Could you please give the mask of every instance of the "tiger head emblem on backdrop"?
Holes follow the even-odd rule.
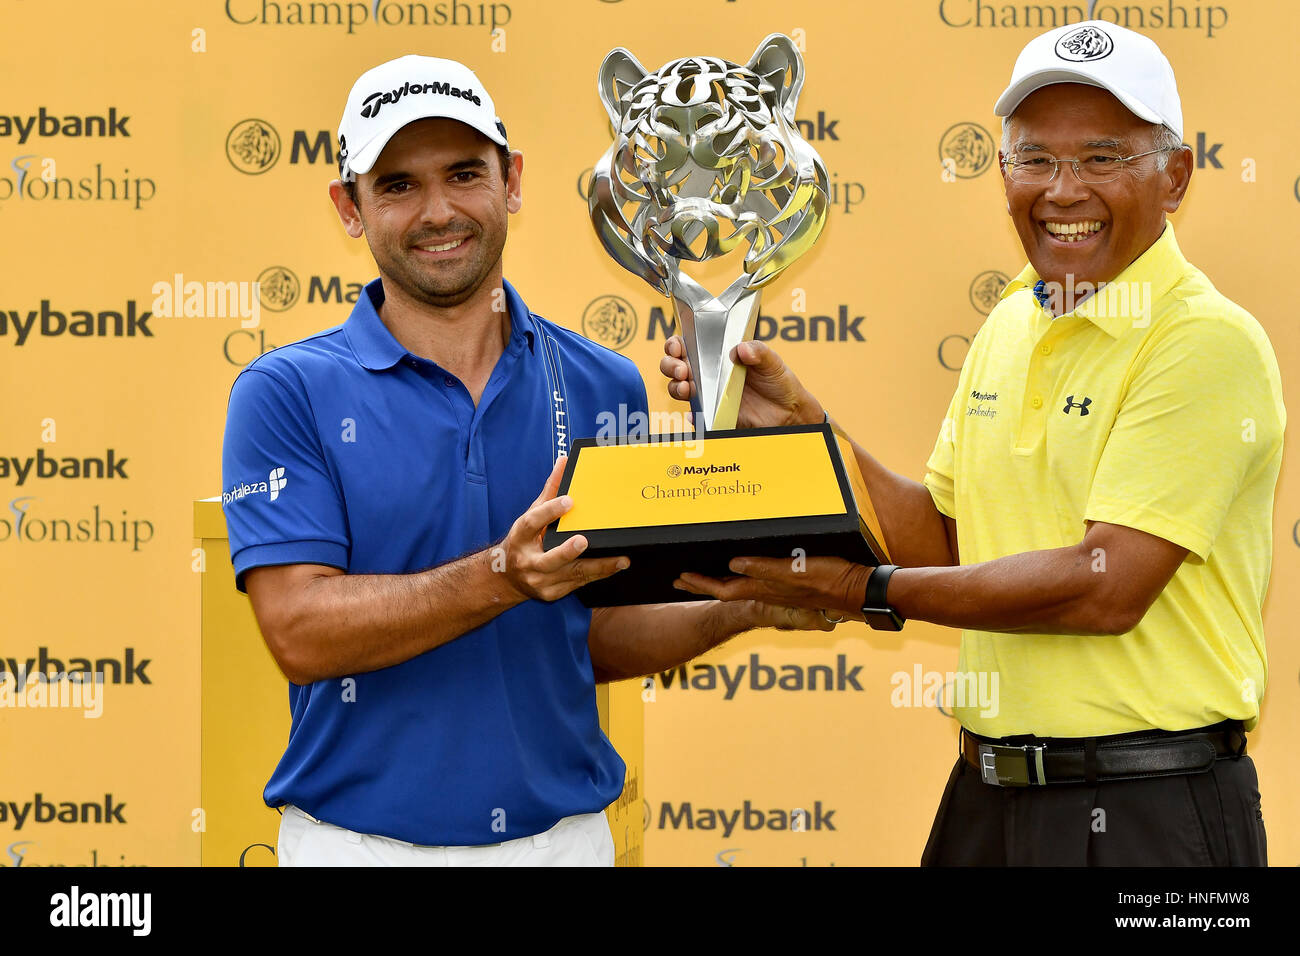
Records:
[[[613,125],[614,141],[595,166],[588,194],[592,223],[612,258],[667,295],[681,261],[706,261],[744,247],[743,273],[732,288],[757,289],[767,284],[813,244],[824,225],[828,210],[828,176],[819,156],[802,137],[795,122],[795,106],[805,78],[802,58],[791,39],[776,33],[763,41],[745,66],[718,58],[698,56],[674,60],[651,74],[623,47],[608,53],[599,71],[599,92]]]

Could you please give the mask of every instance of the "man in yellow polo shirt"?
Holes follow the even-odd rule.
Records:
[[[802,574],[781,560],[742,558],[725,581],[683,574],[679,586],[718,598],[776,600],[895,629],[908,617],[963,628],[959,671],[998,676],[998,708],[958,707],[963,752],[948,781],[922,861],[933,865],[1264,865],[1267,856],[1257,779],[1244,742],[1257,720],[1267,671],[1261,609],[1270,573],[1272,509],[1285,421],[1277,361],[1261,326],[1184,259],[1166,218],[1183,200],[1192,171],[1172,68],[1152,40],[1108,23],[1093,21],[1051,31],[1028,43],[995,110],[1006,118],[1001,158],[1008,207],[1030,263],[1006,290],[972,344],[922,485],[887,470],[855,445],[894,565],[871,569],[828,558],[810,559]],[[743,343],[735,356],[749,367],[743,427],[823,421],[822,406],[762,343]],[[680,343],[671,341],[662,366],[675,398],[690,396]]]

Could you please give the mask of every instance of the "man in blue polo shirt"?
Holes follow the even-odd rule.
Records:
[[[352,89],[339,130],[340,177],[329,189],[349,236],[366,238],[381,274],[363,293],[345,324],[261,356],[240,375],[231,391],[223,455],[224,503],[238,587],[247,591],[267,645],[290,682],[291,730],[286,750],[264,792],[268,806],[285,806],[277,854],[281,864],[613,864],[613,845],[602,811],[623,788],[624,764],[599,728],[594,684],[664,670],[752,627],[828,628],[824,615],[756,603],[699,603],[587,610],[571,591],[627,567],[626,558],[583,559],[584,537],[544,552],[542,530],[572,505],[557,493],[565,449],[573,439],[596,434],[601,410],[648,408],[642,379],[631,362],[533,314],[501,273],[507,217],[521,207],[522,155],[511,151],[491,99],[471,70],[452,61],[407,55],[366,72]]]

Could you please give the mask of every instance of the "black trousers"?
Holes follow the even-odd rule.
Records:
[[[1211,770],[1202,773],[1128,780],[1009,788],[984,783],[978,771],[959,756],[947,783],[920,865],[924,866],[1266,866],[1266,839],[1255,768],[1249,756],[1219,759]]]

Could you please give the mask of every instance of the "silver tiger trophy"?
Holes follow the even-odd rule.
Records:
[[[776,33],[762,42],[746,66],[712,57],[691,57],[673,61],[651,74],[625,48],[607,54],[599,72],[599,90],[616,138],[594,168],[589,196],[590,215],[598,237],[615,261],[672,300],[678,333],[683,337],[695,383],[691,406],[707,432],[735,428],[746,368],[730,361],[731,349],[753,336],[762,289],[813,246],[825,224],[829,207],[828,176],[821,158],[799,132],[794,113],[804,80],[803,60],[790,38]],[[704,262],[742,249],[741,274],[716,296],[680,269],[683,261]]]
[[[736,431],[746,368],[730,359],[733,348],[754,335],[762,290],[811,247],[825,226],[830,206],[825,164],[799,131],[794,114],[804,80],[803,59],[790,38],[775,33],[763,41],[745,66],[715,57],[686,56],[649,73],[626,48],[608,53],[599,69],[598,90],[615,138],[594,168],[588,193],[591,222],[608,254],[670,300],[695,383],[691,403],[700,442],[683,435],[653,436],[645,443],[613,445],[592,439],[575,441],[561,488],[576,504],[546,532],[547,548],[579,532],[588,538],[587,556],[627,554],[631,568],[578,590],[590,606],[694,599],[670,584],[684,570],[725,577],[729,559],[741,555],[838,554],[864,564],[880,564],[882,536],[848,441],[825,424]],[[732,255],[741,273],[717,295],[682,270],[682,262],[703,263]]]

